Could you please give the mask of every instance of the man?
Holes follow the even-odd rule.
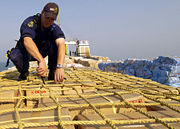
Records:
[[[58,26],[53,22],[56,20],[59,10],[59,6],[55,3],[49,3],[44,6],[44,7],[41,13],[27,18],[22,24],[20,29],[20,33],[21,35],[19,40],[14,50],[11,52],[9,57],[16,67],[17,69],[20,73],[19,80],[26,80],[28,75],[29,75],[28,68],[29,70],[29,61],[37,60],[38,62],[38,66],[37,70],[38,74],[42,77],[46,77],[46,66],[44,58],[48,55],[48,67],[49,71],[48,80],[54,80],[56,84],[57,83],[62,82],[64,78],[64,71],[63,67],[65,55],[65,38],[64,34],[59,26]]]

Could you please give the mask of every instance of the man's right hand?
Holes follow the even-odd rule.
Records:
[[[45,61],[41,61],[40,63],[39,61],[39,65],[37,69],[36,69],[38,73],[41,77],[45,77],[46,75],[46,65]]]

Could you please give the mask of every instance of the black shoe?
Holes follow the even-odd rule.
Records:
[[[48,76],[48,80],[54,80],[54,73],[55,71],[54,70],[50,70]]]
[[[18,81],[25,80],[26,80],[29,74],[28,70],[27,72],[20,73],[20,75],[18,79]]]

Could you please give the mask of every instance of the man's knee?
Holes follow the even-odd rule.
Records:
[[[16,67],[20,73],[28,70],[29,66],[28,62],[28,58],[26,61],[25,59],[25,54],[20,51],[22,50],[18,49],[14,49],[10,54],[9,57],[10,59]]]
[[[16,62],[20,62],[18,61],[23,60],[23,55],[19,49],[15,49],[10,53],[9,57],[13,63]]]

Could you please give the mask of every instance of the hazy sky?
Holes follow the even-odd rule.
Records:
[[[61,27],[64,32],[66,36],[66,40],[78,39],[81,40],[89,40],[91,51],[91,55],[107,56],[113,60],[117,60],[129,58],[143,58],[156,57],[161,55],[164,56],[180,56],[180,0],[53,0],[60,6],[60,19]],[[14,40],[19,39],[20,34],[19,29],[23,20],[29,16],[40,13],[45,4],[53,1],[45,0],[2,0],[0,6],[0,14],[1,18],[0,23],[0,61],[5,61],[5,56],[6,50],[12,47],[16,44]]]

